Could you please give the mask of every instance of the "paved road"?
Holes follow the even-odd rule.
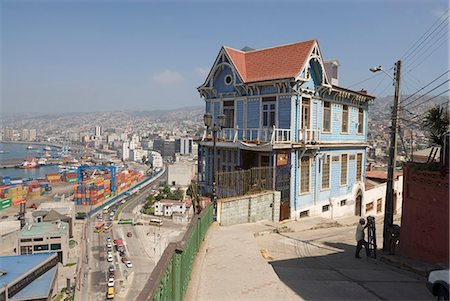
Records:
[[[107,289],[107,272],[110,265],[114,265],[115,269],[115,300],[134,300],[141,290],[152,271],[155,265],[154,260],[146,254],[145,249],[140,238],[144,235],[135,230],[136,226],[128,225],[120,225],[115,222],[113,224],[112,231],[108,233],[94,233],[94,227],[97,221],[96,215],[89,219],[90,223],[87,231],[88,241],[88,287],[87,291],[83,296],[84,300],[105,300]],[[110,236],[112,241],[117,238],[123,238],[125,242],[126,255],[129,257],[133,265],[133,268],[127,268],[121,261],[119,254],[113,249],[114,261],[111,263],[107,261],[107,256],[106,237]],[[123,211],[122,218],[137,218],[132,212],[137,205],[144,202],[154,184],[148,186],[138,194],[127,197],[127,204]],[[129,239],[126,232],[130,232],[134,235]],[[104,218],[107,219],[108,215],[103,213]]]
[[[311,218],[307,221],[290,222],[286,224],[293,231],[279,234],[268,232],[275,226],[268,223],[247,224],[224,227],[214,224],[208,233],[207,237],[196,258],[186,300],[338,300],[434,300],[425,287],[425,279],[417,275],[396,269],[377,260],[358,259],[354,259],[355,245],[355,220],[340,227],[330,227],[320,219],[317,223]],[[315,226],[320,226],[314,230],[310,230]],[[255,233],[264,233],[255,237]]]

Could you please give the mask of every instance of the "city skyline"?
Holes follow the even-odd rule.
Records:
[[[411,1],[383,2],[370,1],[359,4],[349,1],[312,3],[307,1],[299,3],[247,2],[239,3],[239,9],[233,9],[235,2],[227,10],[225,2],[160,3],[151,1],[126,2],[21,2],[3,1],[2,6],[2,110],[3,114],[22,112],[48,113],[135,110],[163,110],[204,105],[196,89],[202,84],[213,63],[211,59],[223,45],[238,49],[248,46],[258,49],[316,38],[326,59],[338,59],[341,65],[339,72],[341,86],[357,90],[364,89],[375,96],[391,95],[393,91],[389,78],[381,74],[373,75],[367,69],[380,64],[387,70],[392,67],[396,60],[404,57],[408,50],[449,8],[445,1],[417,2]],[[413,93],[448,67],[448,47],[441,27],[430,47],[422,48],[424,57],[407,57],[404,66],[404,95]],[[320,9],[322,17],[300,12]],[[269,16],[274,22],[266,22]],[[300,15],[302,22],[295,21]],[[357,84],[372,76],[370,80]]]

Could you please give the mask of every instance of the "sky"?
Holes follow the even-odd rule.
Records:
[[[435,0],[421,1],[325,1],[182,1],[65,1],[0,0],[1,38],[1,114],[26,112],[39,113],[112,111],[125,110],[161,110],[204,105],[196,89],[203,82],[222,45],[238,49],[248,46],[258,49],[317,38],[325,60],[339,59],[339,85],[356,90],[363,89],[376,96],[392,95],[394,88],[389,77],[380,73],[373,78],[368,68],[380,65],[393,75],[390,69],[398,59],[404,59],[402,93],[411,94],[444,72],[449,69],[448,22],[431,38],[408,56],[408,51],[448,11],[448,1]]]

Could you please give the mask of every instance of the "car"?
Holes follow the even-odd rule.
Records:
[[[109,273],[114,272],[114,266],[112,265],[110,265],[108,271],[111,272]]]
[[[130,262],[129,260],[125,262],[126,267],[128,268],[132,268],[132,265],[131,260]]]
[[[108,251],[107,255],[108,253],[108,256],[113,256],[113,255],[111,251]]]
[[[135,225],[143,225],[143,223],[141,222],[137,222],[133,225],[137,226]]]
[[[2,216],[1,219],[7,219],[9,217],[6,215],[4,216]]]
[[[111,278],[115,278],[115,271],[111,271],[113,272],[108,272],[108,277]]]
[[[120,257],[124,257],[125,256],[125,252],[123,251],[119,251],[119,255]]]
[[[111,237],[108,236],[106,239],[106,241],[107,243],[111,243]]]
[[[107,260],[108,262],[112,262],[113,261],[113,257],[112,254],[108,254]]]
[[[108,285],[107,283],[108,287],[114,287],[115,280],[113,279],[115,278],[109,278],[108,281]]]
[[[428,278],[426,285],[432,294],[432,295],[437,297],[437,300],[449,300],[449,287],[450,269],[445,269],[447,270],[435,270],[430,272]]]
[[[132,233],[131,232],[127,232],[127,237],[132,237]]]
[[[108,247],[106,248],[112,248],[112,245],[109,241],[106,246]]]

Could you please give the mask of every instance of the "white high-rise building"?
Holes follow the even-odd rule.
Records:
[[[122,160],[124,161],[128,161],[129,159],[129,144],[131,144],[127,141],[122,144]]]
[[[95,126],[95,135],[96,137],[100,137],[101,135],[101,126]]]

